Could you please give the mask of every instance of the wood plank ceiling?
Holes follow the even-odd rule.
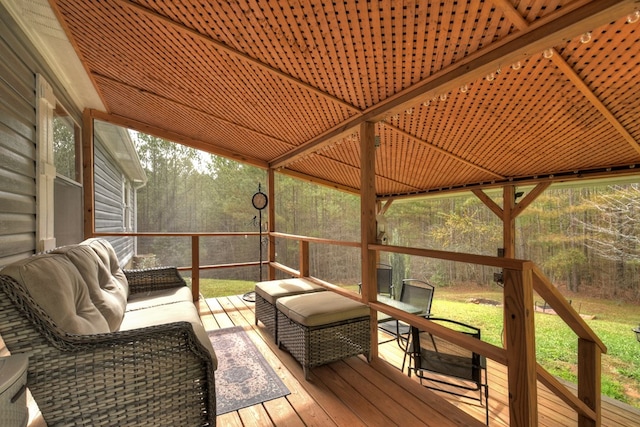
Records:
[[[366,120],[376,122],[376,193],[381,198],[553,177],[560,178],[632,171],[640,161],[640,22],[639,1],[485,0],[454,1],[437,0],[344,1],[288,0],[270,1],[154,0],[49,0],[110,114],[127,120],[135,126],[160,129],[199,148],[355,191],[360,188],[359,124]]]

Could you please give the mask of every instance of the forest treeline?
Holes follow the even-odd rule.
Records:
[[[581,186],[549,188],[516,219],[516,254],[518,258],[534,260],[555,284],[575,292],[587,292],[598,297],[640,300],[638,278],[640,255],[640,185],[636,183],[615,185]],[[135,139],[139,156],[147,174],[148,184],[137,193],[138,231],[246,232],[259,231],[259,212],[251,205],[251,198],[260,184],[266,193],[266,171],[146,135],[138,134]],[[458,194],[393,202],[384,219],[390,244],[495,256],[502,243],[502,225],[499,218],[471,193]],[[276,174],[275,186],[276,230],[286,233],[353,241],[360,241],[360,210],[357,196]],[[440,287],[461,283],[473,283],[484,286],[492,283],[496,269],[464,263],[454,263],[382,252],[381,262],[393,265],[395,282],[409,277],[429,280]],[[360,282],[360,250],[356,248],[311,244],[311,274],[337,284],[354,284]],[[258,261],[261,244],[257,236],[204,238],[201,242],[201,265]],[[190,238],[140,238],[138,252],[155,254],[159,263],[187,266],[191,262]],[[202,276],[250,280],[259,280],[258,267],[225,269],[203,272]],[[276,243],[277,261],[295,268],[298,264],[298,242],[278,239]],[[487,193],[501,206],[501,192]],[[264,231],[269,218],[264,210],[262,225]],[[266,246],[263,238],[263,258],[266,259]],[[526,193],[530,188],[517,188]]]

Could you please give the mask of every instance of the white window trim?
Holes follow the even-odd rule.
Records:
[[[36,197],[36,250],[40,252],[55,248],[56,244],[54,232],[54,181],[56,177],[56,169],[54,164],[53,141],[53,115],[56,104],[56,99],[52,88],[41,74],[36,74],[36,113],[37,121],[36,144],[36,186],[37,190]]]

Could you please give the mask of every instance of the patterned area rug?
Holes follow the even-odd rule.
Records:
[[[218,368],[215,373],[217,408],[217,416],[222,414],[288,395],[290,392],[264,358],[241,326],[237,326],[207,332],[215,350],[218,360]]]

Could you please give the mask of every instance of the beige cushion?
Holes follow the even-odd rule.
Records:
[[[124,286],[112,276],[107,268],[91,247],[84,245],[73,245],[56,249],[52,252],[63,254],[73,263],[80,273],[84,280],[87,286],[91,300],[107,321],[111,331],[117,330],[123,318],[126,304],[126,290]]]
[[[370,315],[370,310],[368,306],[333,292],[320,292],[318,293],[303,294],[279,298],[276,303],[277,309],[290,319],[296,322],[309,327],[323,325]]]
[[[182,321],[191,323],[196,336],[201,343],[211,354],[214,364],[214,369],[217,369],[217,359],[215,353],[208,336],[202,324],[195,306],[192,302],[178,302],[170,304],[132,311],[126,311],[120,330],[129,330]]]
[[[128,282],[124,273],[119,264],[117,256],[111,244],[106,239],[98,238],[92,238],[81,242],[81,245],[86,245],[92,248],[101,260],[106,269],[99,271],[101,287],[113,280],[117,281],[125,289],[125,301],[129,294]]]
[[[177,286],[171,288],[145,292],[140,292],[131,294],[126,307],[126,311],[133,311],[151,307],[158,306],[180,302],[188,302],[193,305],[192,298],[193,300],[191,289],[186,286]]]
[[[277,299],[281,297],[294,295],[312,292],[325,291],[325,288],[310,281],[302,278],[292,278],[288,279],[265,281],[256,283],[255,288],[255,292],[267,301],[273,305],[275,305]]]
[[[2,270],[2,274],[11,276],[25,288],[36,302],[53,320],[61,329],[69,333],[86,335],[100,333],[106,333],[110,332],[108,323],[92,301],[85,283],[78,270],[68,258],[60,254],[48,254],[30,257],[7,266]]]

